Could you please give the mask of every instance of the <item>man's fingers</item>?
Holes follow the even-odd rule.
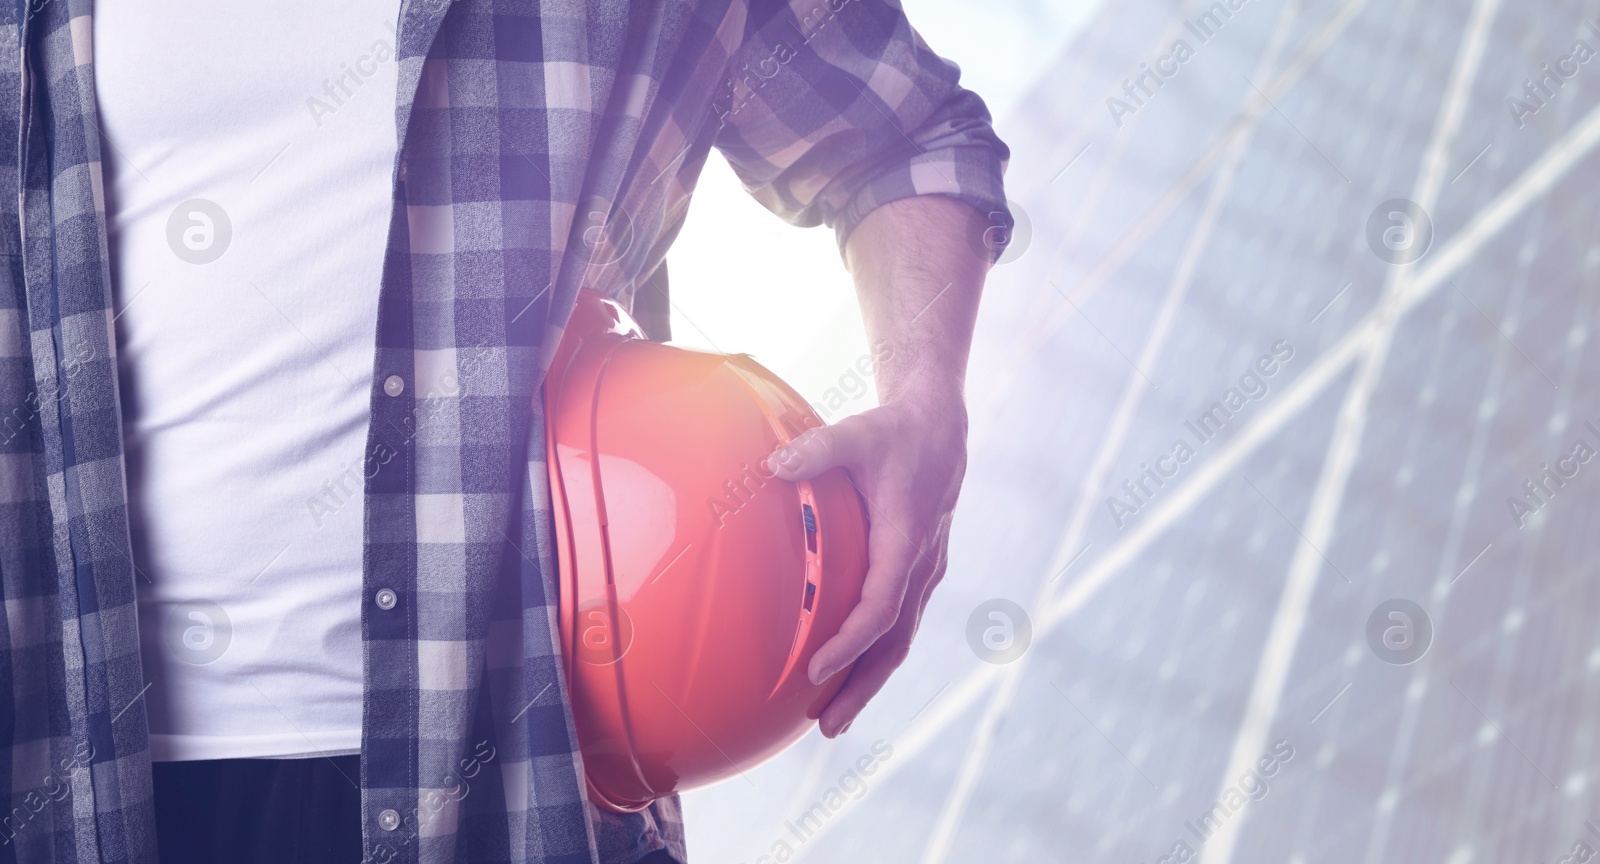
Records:
[[[875,521],[869,540],[869,566],[860,601],[847,617],[838,634],[820,647],[808,665],[812,682],[820,684],[861,655],[893,627],[899,619],[910,579],[910,572],[918,557],[917,547],[895,528],[881,519]]]
[[[908,655],[919,625],[921,615],[930,594],[942,574],[945,560],[945,543],[938,542],[932,556],[920,556],[916,560],[911,572],[928,571],[911,579],[899,616],[890,630],[873,644],[856,662],[846,683],[825,708],[819,719],[819,725],[825,736],[831,738],[839,735],[877,694]]]
[[[892,674],[904,660],[909,650],[910,636],[897,633],[876,643],[857,663],[845,684],[824,710],[818,724],[826,738],[837,737],[881,689]]]
[[[847,418],[838,425],[813,427],[789,442],[778,447],[768,458],[768,470],[777,478],[789,481],[808,480],[831,468],[848,465],[853,460],[854,423],[850,422],[853,418]]]

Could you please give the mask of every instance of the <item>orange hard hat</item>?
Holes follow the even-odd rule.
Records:
[[[637,811],[661,797],[731,777],[775,755],[806,733],[847,676],[845,669],[820,686],[810,682],[806,665],[859,601],[867,564],[867,518],[861,499],[841,468],[800,483],[777,479],[763,467],[766,456],[821,421],[798,394],[748,356],[713,354],[650,342],[621,306],[591,291],[581,291],[545,384],[548,459],[559,570],[559,623],[563,660],[591,801],[617,812]]]

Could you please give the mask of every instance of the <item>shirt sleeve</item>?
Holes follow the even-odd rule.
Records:
[[[721,123],[715,142],[748,190],[765,207],[791,223],[804,226],[824,224],[834,228],[841,251],[854,228],[872,210],[891,201],[919,195],[946,195],[970,204],[984,221],[979,229],[985,238],[1009,238],[1012,222],[1001,179],[1010,152],[993,130],[990,113],[980,97],[958,85],[959,67],[933,53],[908,22],[897,0],[751,0],[745,40],[730,58],[724,87],[712,103]],[[997,256],[1004,244],[985,241],[983,248]]]

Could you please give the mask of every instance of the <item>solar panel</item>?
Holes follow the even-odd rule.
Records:
[[[1554,862],[1600,848],[1596,791],[1600,719],[1600,591],[1592,578],[1600,484],[1600,422],[1600,351],[1590,338],[1597,320],[1600,67],[1573,50],[1580,39],[1600,50],[1600,16],[1587,5],[1264,0],[1211,4],[1116,0],[1042,73],[1006,129],[1017,153],[1008,183],[1032,224],[1027,250],[992,276],[969,382],[975,439],[945,581],[929,608],[912,659],[840,742],[813,739],[753,775],[759,789],[711,789],[690,800],[691,829],[715,835],[713,859],[840,861]],[[998,597],[1028,608],[1032,643],[1011,663],[985,663],[967,636],[975,611]],[[843,780],[860,757],[872,756],[873,774]]]

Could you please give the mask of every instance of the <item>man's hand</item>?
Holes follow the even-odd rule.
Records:
[[[930,396],[875,408],[829,427],[814,428],[792,443],[786,459],[774,457],[775,476],[787,480],[806,480],[836,466],[847,470],[866,503],[870,522],[869,569],[860,604],[849,614],[839,634],[819,649],[808,668],[811,679],[819,684],[859,657],[846,684],[821,715],[821,727],[828,738],[840,734],[906,658],[929,594],[944,574],[950,520],[965,468],[966,414],[961,401]]]
[[[870,341],[887,346],[875,379],[881,405],[831,426],[811,430],[775,453],[768,464],[775,475],[786,480],[805,480],[837,466],[846,469],[865,501],[870,522],[869,565],[861,601],[842,624],[841,632],[818,649],[808,669],[812,682],[821,683],[855,660],[850,677],[819,718],[824,735],[831,738],[843,732],[907,656],[929,594],[944,575],[950,522],[965,469],[967,418],[963,395],[965,367],[988,257],[978,243],[986,225],[971,208],[950,198],[928,196],[894,201],[873,211],[853,231],[846,244],[846,262],[855,279]]]

